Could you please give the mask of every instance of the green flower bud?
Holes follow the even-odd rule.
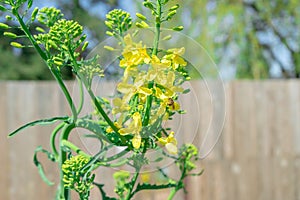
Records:
[[[173,30],[176,31],[181,31],[185,28],[182,26],[177,26],[179,27],[174,27]]]
[[[146,22],[142,21],[143,22],[138,23],[140,22],[137,22],[136,25],[138,28],[149,28],[149,26]]]
[[[58,47],[54,41],[53,40],[49,40],[48,43],[53,47],[56,49],[58,49]]]
[[[10,15],[6,15],[5,18],[8,20],[12,20],[13,19]]]
[[[114,51],[115,49],[113,47],[109,46],[104,46],[104,48],[110,51]]]
[[[113,36],[114,34],[112,32],[108,31],[106,31],[106,34],[109,36]]]
[[[39,9],[36,7],[32,13],[31,16],[31,21],[34,21],[35,20],[38,13]]]
[[[22,48],[25,47],[21,44],[17,42],[11,42],[10,45],[16,48]]]
[[[44,29],[40,27],[36,27],[36,31],[43,33],[46,31]]]
[[[173,11],[178,9],[179,8],[179,4],[175,4],[177,5],[171,7],[169,10],[169,11]]]
[[[4,32],[3,35],[14,39],[15,38],[17,38],[17,35],[13,33],[9,32]]]
[[[8,25],[0,22],[0,28],[5,29],[6,29],[10,28]]]
[[[171,39],[173,37],[170,35],[166,35],[168,36],[165,36],[162,40],[166,41]]]
[[[82,49],[82,51],[85,51],[88,46],[89,42],[87,41],[86,41],[83,46]]]
[[[155,9],[152,3],[147,1],[142,4],[145,6],[145,7],[150,9],[151,10],[155,10]]]
[[[139,19],[143,20],[147,20],[147,18],[143,15],[139,13],[136,13],[136,15]]]
[[[178,11],[174,10],[170,12],[169,12],[167,16],[167,20],[170,20],[177,12]]]

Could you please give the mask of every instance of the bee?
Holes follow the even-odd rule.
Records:
[[[175,103],[173,99],[172,98],[168,98],[168,100],[167,105],[173,109],[174,111],[175,109]]]

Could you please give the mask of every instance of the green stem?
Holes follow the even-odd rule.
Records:
[[[114,124],[108,116],[97,99],[91,89],[88,89],[88,92],[97,110],[102,116],[105,120],[111,127],[117,134],[119,130]],[[120,134],[120,137],[122,141],[126,141],[126,139],[122,136]]]
[[[152,56],[157,55],[158,51],[159,41],[160,40],[161,26],[162,9],[160,0],[157,0],[157,7],[156,14],[157,12],[155,27],[155,36],[153,44],[153,47]],[[154,96],[150,95],[148,97],[147,95],[146,103],[145,114],[143,120],[143,126],[147,126],[149,123],[151,111],[152,101],[153,101],[153,97]],[[152,89],[154,84],[153,81],[148,84],[148,88]]]
[[[155,55],[157,55],[158,51],[159,42],[160,38],[161,26],[161,21],[162,9],[160,0],[157,0],[157,9],[156,11],[158,16],[156,16],[157,20],[156,18],[155,29],[155,36],[153,46],[152,56]]]
[[[80,78],[77,77],[77,82],[78,80],[79,87],[80,101],[78,106],[77,113],[78,114],[80,113],[83,107],[84,99],[84,93],[83,84]]]
[[[140,167],[139,167],[135,169],[137,170],[136,171],[130,183],[130,187],[126,198],[124,199],[126,200],[130,200],[135,193],[136,192],[132,192],[135,185],[140,171]]]
[[[95,96],[92,90],[91,89],[91,85],[86,81],[84,77],[82,77],[82,81],[85,86],[86,90],[87,88],[88,93],[92,100],[97,110],[116,133],[118,133],[119,130],[114,124],[108,116]],[[69,47],[69,54],[71,57],[74,67],[76,71],[77,73],[79,69],[79,68],[78,64],[71,49]],[[125,141],[125,139],[124,137],[120,135],[121,140],[124,141]],[[80,75],[79,78],[80,80]]]
[[[64,174],[62,170],[62,166],[67,159],[67,153],[63,151],[63,141],[68,140],[69,135],[72,129],[75,128],[75,124],[68,124],[64,126],[62,132],[60,139],[60,151],[59,160],[60,178],[60,186],[59,184],[60,192],[60,198],[64,200],[69,200],[70,198],[70,193],[69,189],[68,189],[64,187],[64,183],[63,178]]]
[[[12,10],[13,15],[16,16],[17,19],[21,27],[25,34],[32,44],[40,56],[46,63],[54,77],[59,84],[59,85],[65,96],[68,102],[71,109],[74,121],[76,121],[77,117],[77,114],[76,109],[70,94],[64,83],[61,78],[59,74],[56,70],[52,70],[52,68],[47,64],[48,57],[45,52],[41,49],[32,35],[21,17],[18,12],[19,11],[14,8]]]
[[[65,126],[65,122],[61,123],[53,130],[53,131],[50,138],[50,144],[51,148],[56,160],[57,160],[57,159],[59,156],[56,146],[55,141],[57,135],[61,129]]]
[[[80,155],[85,156],[85,157],[90,158],[91,156],[87,154],[74,144],[73,143],[68,141],[69,140],[62,140],[61,144],[64,146],[68,147],[69,148],[73,151]]]
[[[175,195],[177,192],[178,191],[184,187],[183,181],[186,176],[186,168],[184,163],[184,166],[180,179],[177,183],[176,187],[173,188],[170,193],[167,199],[168,200],[172,200]]]

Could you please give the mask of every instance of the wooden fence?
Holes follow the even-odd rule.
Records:
[[[220,138],[212,153],[198,164],[206,170],[202,176],[187,178],[186,183],[188,194],[180,192],[175,199],[204,200],[300,200],[300,81],[294,80],[285,81],[277,80],[269,81],[236,81],[225,83],[226,101],[226,121]],[[1,135],[0,144],[0,200],[41,200],[54,199],[56,186],[49,187],[42,182],[32,161],[32,155],[38,144],[48,148],[48,140],[52,127],[37,127],[31,128],[11,139],[7,139],[7,134],[21,125],[29,121],[63,114],[70,111],[57,85],[52,82],[0,82],[0,131]],[[203,137],[203,133],[209,129],[220,124],[210,126],[213,115],[211,97],[205,86],[202,82],[193,82],[192,86],[196,89],[194,95],[188,95],[181,100],[182,107],[188,110],[188,114],[175,119],[175,123],[171,124],[176,130],[181,141],[190,140],[199,146]],[[145,192],[135,199],[153,199],[158,200],[166,198],[166,191],[160,192]],[[57,171],[55,163],[45,162],[45,166],[49,179],[56,180]],[[106,90],[109,94],[114,91],[114,84],[104,83],[98,86],[100,91]],[[112,173],[104,171],[98,180],[110,181],[109,188],[111,189],[113,182],[106,174]],[[95,191],[91,199],[99,199]],[[86,143],[82,145],[88,148],[94,145]],[[68,86],[72,92],[73,83],[69,82]],[[78,138],[74,137],[75,141],[83,143]],[[77,95],[75,88],[73,94]],[[39,159],[45,159],[41,155]]]

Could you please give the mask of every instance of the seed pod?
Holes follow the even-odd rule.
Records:
[[[4,32],[3,35],[14,39],[17,38],[17,35],[13,33],[9,32]]]

